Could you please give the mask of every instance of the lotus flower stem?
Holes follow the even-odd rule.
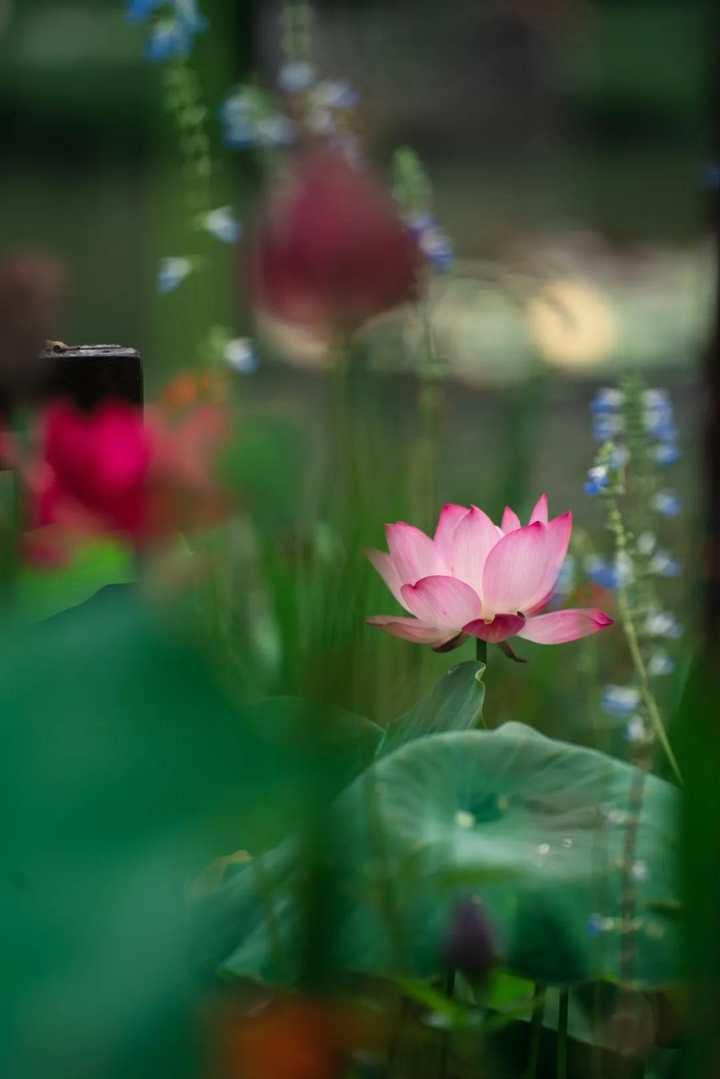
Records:
[[[487,642],[476,637],[476,659],[487,666]]]

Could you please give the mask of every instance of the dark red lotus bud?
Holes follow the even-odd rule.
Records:
[[[493,932],[483,905],[477,900],[467,899],[460,902],[455,909],[452,922],[444,944],[443,957],[446,965],[476,978],[483,978],[488,975],[497,958]]]
[[[262,312],[287,323],[320,330],[350,330],[374,316],[414,298],[418,292],[422,260],[417,244],[400,217],[388,193],[364,166],[351,164],[341,152],[326,149],[312,151],[298,161],[293,170],[272,197],[256,239],[252,269],[254,299]]]

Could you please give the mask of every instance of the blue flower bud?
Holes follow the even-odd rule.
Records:
[[[593,398],[590,404],[590,410],[593,415],[599,415],[617,412],[624,401],[624,395],[622,391],[616,388],[610,387],[606,387],[598,391]]]
[[[674,491],[668,490],[663,490],[656,493],[651,500],[651,508],[657,512],[664,516],[671,517],[678,516],[681,510],[681,503],[679,497]]]
[[[630,686],[606,685],[603,689],[601,705],[603,711],[610,715],[624,717],[632,715],[640,702],[640,692],[636,687]]]

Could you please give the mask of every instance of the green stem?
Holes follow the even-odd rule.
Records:
[[[540,1043],[542,1032],[545,1001],[544,988],[536,982],[533,994],[533,1004],[529,1039],[528,1060],[523,1079],[536,1079],[539,1059]]]
[[[450,1045],[450,1031],[444,1031],[442,1037],[440,1059],[440,1075],[441,1079],[446,1079],[448,1072],[448,1068]],[[445,988],[445,993],[449,1000],[453,998],[455,982],[455,969],[449,968],[446,973]]]
[[[558,1024],[558,1036],[556,1062],[556,1079],[567,1079],[567,1044],[568,1022],[569,1000],[569,990],[560,991],[559,1001]]]
[[[476,637],[476,657],[477,661],[487,665],[487,642]]]
[[[683,781],[679,766],[671,746],[653,693],[650,686],[649,675],[641,652],[625,586],[618,588],[618,607],[625,636],[638,679],[641,696],[659,741],[678,782],[682,785]]]
[[[649,675],[641,652],[637,633],[633,618],[626,584],[620,584],[618,588],[618,612],[638,680],[640,693],[657,738],[664,751],[675,777],[681,785],[683,781],[680,769],[669,741],[659,709],[650,685]],[[627,553],[627,539],[621,513],[616,500],[611,497],[609,506],[610,512],[610,527],[614,536],[616,558]]]

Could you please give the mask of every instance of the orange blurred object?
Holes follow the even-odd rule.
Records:
[[[161,398],[161,405],[179,411],[201,403],[223,403],[227,400],[229,389],[227,376],[217,371],[194,371],[190,370],[181,372],[172,379],[165,388]]]
[[[235,1009],[223,1017],[219,1037],[219,1068],[211,1074],[210,1079],[338,1079],[345,1074],[349,1054],[354,1050],[374,1044],[378,1038],[374,1025],[360,1010],[336,1002],[289,997],[275,1000],[253,1014],[240,1016]]]

